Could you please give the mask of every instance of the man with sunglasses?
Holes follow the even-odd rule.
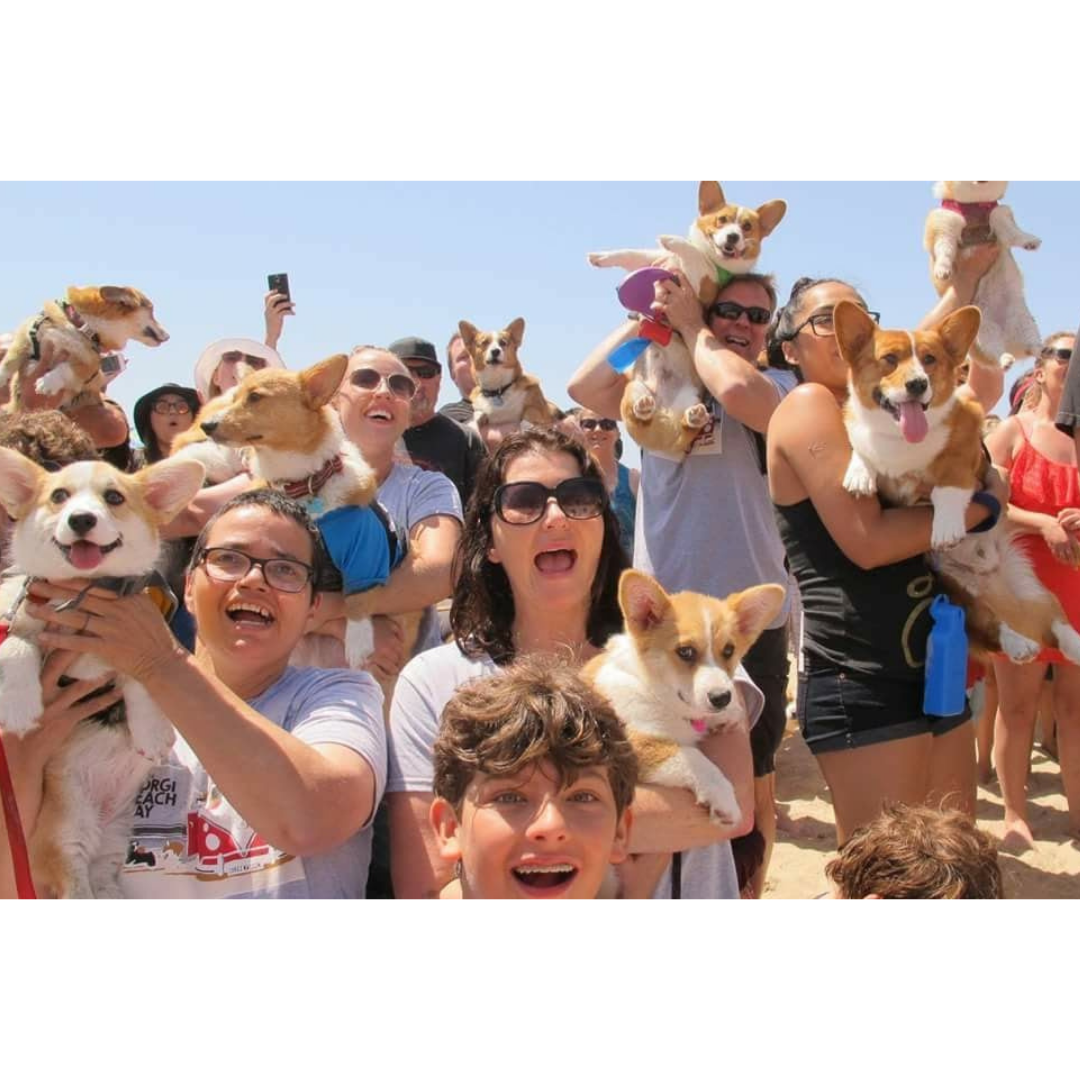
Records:
[[[704,386],[711,420],[688,455],[677,459],[643,450],[637,508],[634,565],[656,577],[668,592],[693,591],[721,598],[759,584],[789,585],[784,556],[765,479],[760,444],[775,408],[796,385],[794,373],[758,367],[777,298],[771,279],[756,274],[732,278],[707,312],[681,277],[658,284],[652,315],[666,321],[683,337]],[[753,751],[755,776],[762,779],[772,770],[771,733],[786,726],[787,604],[743,663],[766,700]],[[616,372],[606,360],[617,347],[640,334],[640,324],[631,320],[609,337],[588,358],[570,382],[569,393],[578,403],[602,416],[618,418],[630,374]],[[684,863],[683,896],[733,898],[740,893],[729,844],[692,853]]]
[[[484,444],[478,433],[435,411],[442,385],[442,368],[436,348],[432,343],[416,337],[408,337],[392,343],[388,349],[403,362],[416,385],[416,392],[411,402],[410,425],[403,438],[414,464],[428,471],[436,471],[448,476],[458,490],[462,506],[466,505],[474,487],[478,470],[486,452]]]

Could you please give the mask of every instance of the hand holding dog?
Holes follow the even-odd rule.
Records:
[[[963,306],[973,302],[979,283],[997,262],[1001,254],[1001,247],[995,242],[977,244],[960,250],[953,275],[952,283],[958,302]]]
[[[1072,567],[1080,566],[1080,543],[1074,534],[1066,529],[1059,521],[1048,518],[1042,530],[1042,536],[1052,553],[1059,562]]]
[[[365,665],[365,670],[379,679],[390,681],[397,678],[407,659],[404,648],[404,633],[395,619],[381,615],[374,615],[372,619],[374,634],[374,650]]]
[[[1059,512],[1058,517],[1058,522],[1066,531],[1071,533],[1080,532],[1080,508],[1067,508]]]
[[[656,298],[651,307],[654,314],[663,318],[679,333],[688,344],[693,342],[696,336],[706,326],[701,303],[682,275],[676,274],[674,279],[662,281],[656,284],[655,289]]]

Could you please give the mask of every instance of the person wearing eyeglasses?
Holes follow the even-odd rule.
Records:
[[[707,312],[683,279],[658,284],[653,314],[667,320],[684,339],[706,390],[710,421],[688,455],[679,459],[643,450],[637,506],[634,566],[654,575],[668,592],[693,591],[721,598],[766,582],[788,586],[783,552],[764,476],[763,436],[773,411],[796,384],[795,375],[785,367],[760,370],[758,363],[777,298],[771,277],[747,274],[729,281]],[[739,867],[751,869],[744,894],[760,895],[775,831],[774,785],[775,757],[786,727],[788,651],[787,604],[744,660],[745,668],[765,696],[765,712],[751,733],[756,783],[756,829],[764,837],[740,839]],[[571,380],[569,395],[599,416],[617,419],[630,375],[615,372],[606,359],[623,342],[639,335],[639,324],[631,320],[594,350]]]
[[[1041,583],[1057,597],[1074,628],[1080,628],[1080,485],[1075,442],[1057,426],[1067,382],[1073,370],[1076,335],[1063,332],[1047,338],[1036,361],[1033,376],[1037,399],[1030,411],[1022,411],[1003,422],[985,441],[994,463],[1008,472],[1011,490],[1007,516]],[[1033,845],[1027,805],[1027,782],[1040,696],[1048,665],[1053,667],[1053,713],[1056,721],[1059,762],[1068,803],[1070,832],[1080,837],[1080,669],[1064,660],[1057,650],[1045,650],[1033,664],[1016,665],[1003,658],[994,659],[1000,703],[995,734],[995,761],[1005,807],[1006,840],[1024,848]]]
[[[931,547],[933,508],[885,508],[879,500],[856,497],[842,487],[852,453],[843,418],[850,374],[837,346],[832,320],[834,307],[842,299],[868,307],[856,290],[841,280],[804,278],[796,283],[769,336],[770,363],[786,363],[798,372],[802,385],[776,409],[768,433],[768,480],[783,541],[802,600],[802,645],[798,711],[802,733],[831,792],[840,848],[857,829],[877,818],[884,802],[937,805],[943,798],[970,815],[975,806],[975,739],[969,715],[945,720],[926,717],[923,707],[926,646],[931,625],[929,606],[938,590],[925,558]],[[998,258],[998,248],[985,245],[963,251],[953,284],[919,328],[930,328],[972,299],[979,280]],[[962,392],[991,407],[1000,397],[1003,381],[1001,369],[973,355],[969,380]],[[966,515],[969,530],[991,520],[991,509],[975,503]],[[1007,489],[993,471],[988,493],[1000,501]]]
[[[410,409],[410,424],[404,435],[404,443],[414,464],[426,470],[440,472],[449,477],[458,491],[462,506],[466,506],[475,484],[477,472],[486,452],[483,441],[477,433],[436,411],[442,383],[442,368],[436,348],[432,343],[416,337],[408,337],[392,343],[388,349],[404,363],[416,386]]]
[[[554,429],[532,429],[504,439],[484,465],[468,512],[457,567],[451,622],[455,641],[412,660],[400,677],[391,708],[388,792],[395,894],[403,898],[437,898],[450,883],[451,875],[430,825],[434,775],[434,748],[444,708],[461,684],[495,672],[521,658],[549,656],[577,667],[596,655],[611,635],[622,631],[617,585],[627,562],[600,468],[581,442]],[[624,893],[629,897],[672,896],[672,852],[687,852],[684,885],[700,879],[692,864],[700,860],[715,868],[715,845],[725,845],[730,832],[713,825],[688,791],[645,787],[638,790],[630,846],[636,857],[621,869]],[[742,729],[707,739],[704,750],[732,780],[744,815],[751,815],[753,792],[749,737]],[[713,881],[699,893],[685,887],[682,896],[714,896],[736,888],[732,866],[729,881]],[[740,676],[739,685],[752,720],[760,710],[760,696],[747,677]]]
[[[581,408],[576,411],[575,420],[587,447],[596,459],[603,474],[613,509],[619,522],[623,546],[632,562],[637,498],[640,476],[638,470],[629,469],[618,460],[621,444],[618,422],[601,416],[588,409]]]
[[[199,538],[187,576],[186,600],[198,624],[198,651],[195,657],[179,648],[153,602],[144,595],[124,598],[92,591],[74,613],[37,608],[50,624],[43,645],[98,657],[109,669],[138,679],[178,732],[167,762],[155,766],[136,798],[134,838],[142,856],[122,869],[123,895],[134,898],[362,898],[365,894],[374,813],[384,787],[386,746],[381,692],[369,674],[346,670],[322,671],[290,667],[290,654],[319,610],[324,563],[315,528],[301,506],[265,488],[242,495],[216,514]],[[35,584],[35,597],[70,600],[85,582]],[[26,814],[22,825],[32,834],[34,819]],[[21,777],[22,788],[33,787],[33,778]]]
[[[180,386],[174,383],[167,383],[138,398],[133,411],[134,426],[143,446],[140,465],[151,464],[168,457],[173,440],[191,427],[200,406],[198,394],[194,388]]]

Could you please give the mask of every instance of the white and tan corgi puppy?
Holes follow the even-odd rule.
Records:
[[[706,307],[714,303],[719,291],[731,277],[752,272],[760,259],[762,241],[774,231],[786,214],[786,202],[773,200],[755,209],[728,203],[720,184],[714,181],[702,181],[699,187],[699,215],[691,227],[687,238],[660,236],[661,250],[625,250],[591,254],[587,257],[591,265],[599,267],[617,267],[630,271],[663,264],[672,255],[677,256],[683,273]]]
[[[1043,339],[1025,300],[1023,277],[1011,250],[1016,247],[1035,252],[1042,242],[1019,228],[1009,207],[1001,203],[1008,185],[1007,181],[940,181],[933,191],[942,204],[928,216],[923,243],[931,258],[931,279],[940,296],[950,287],[960,248],[996,241],[1001,247],[1000,257],[979,283],[972,303],[981,310],[983,320],[976,348],[983,358],[1009,366],[1015,357],[1038,356]]]
[[[341,546],[327,530],[327,516],[346,508],[367,509],[375,504],[378,487],[376,476],[359,451],[346,437],[337,413],[331,405],[348,368],[348,356],[339,354],[298,373],[270,368],[248,375],[200,427],[217,445],[248,450],[252,475],[304,504],[322,531],[328,550],[345,579],[347,625],[345,645],[347,662],[354,668],[362,667],[374,648],[371,614],[378,599],[378,587],[350,593],[349,567],[338,562]],[[420,614],[399,616],[410,651],[419,630]],[[380,526],[364,536],[392,547],[393,537]],[[391,570],[404,552],[387,552],[386,562]],[[349,524],[345,524],[344,548],[350,547]]]
[[[198,463],[171,460],[158,463],[129,476],[102,462],[81,462],[51,474],[14,451],[0,448],[0,505],[16,521],[11,536],[12,563],[19,576],[7,577],[0,588],[0,615],[10,622],[10,633],[0,646],[0,728],[20,736],[36,728],[44,708],[40,677],[43,656],[36,639],[44,624],[25,613],[25,588],[28,579],[120,579],[121,584],[141,583],[154,569],[160,553],[159,529],[185,507],[201,486],[204,471]],[[173,727],[140,684],[118,675],[124,707],[80,724],[48,766],[43,807],[31,846],[34,875],[40,895],[70,898],[118,897],[117,875],[124,859],[137,792],[152,764],[163,761],[175,738]],[[92,679],[105,672],[102,662],[84,655],[67,672],[72,679]]]
[[[0,367],[0,384],[9,388],[9,409],[16,410],[22,407],[22,384],[27,379],[31,379],[38,394],[49,396],[63,393],[65,406],[82,395],[99,396],[105,384],[100,365],[104,355],[122,350],[131,339],[155,348],[169,339],[168,332],[155,320],[152,302],[135,288],[110,286],[84,287],[68,287],[65,300],[45,303],[41,313],[20,327]],[[37,374],[45,343],[63,360],[46,373]]]
[[[863,497],[880,493],[892,505],[912,505],[929,501],[934,506],[933,560],[952,597],[967,609],[971,642],[978,652],[1004,653],[1017,663],[1032,661],[1044,647],[1058,648],[1071,660],[1080,664],[1080,636],[1071,628],[1057,599],[1040,584],[1025,555],[1015,545],[1004,517],[989,533],[968,535],[964,518],[974,493],[983,486],[990,466],[982,445],[983,410],[973,400],[959,394],[959,370],[979,330],[979,309],[962,308],[929,332],[882,331],[859,305],[843,300],[833,312],[838,348],[851,370],[851,388],[844,416],[854,452],[843,486]]]
[[[545,397],[538,380],[524,372],[518,353],[522,345],[526,326],[524,318],[517,318],[501,331],[481,331],[467,321],[460,321],[459,328],[462,340],[471,358],[476,387],[471,396],[474,412],[474,425],[482,436],[484,427],[526,423],[537,426],[549,426],[554,423],[555,410]]]
[[[742,659],[784,606],[785,590],[779,585],[763,585],[721,600],[693,593],[667,594],[651,576],[632,570],[624,573],[620,582],[620,603],[627,632],[612,639],[603,652],[585,667],[583,675],[605,696],[625,726],[639,759],[642,783],[689,789],[715,820],[737,827],[741,818],[731,781],[696,747],[710,733],[747,721],[735,678]]]

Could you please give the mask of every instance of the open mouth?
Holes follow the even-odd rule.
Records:
[[[748,348],[751,343],[749,339],[735,335],[729,335],[724,338],[724,343],[727,345],[739,348]]]
[[[265,627],[272,626],[276,621],[273,615],[268,609],[261,605],[250,603],[237,603],[228,607],[225,614],[233,623],[246,626]]]
[[[393,419],[392,414],[386,410],[373,410],[366,415],[368,419],[383,423],[390,423]]]
[[[926,438],[929,430],[926,413],[929,406],[916,400],[910,400],[902,402],[894,402],[885,397],[880,389],[875,389],[874,396],[876,403],[897,422],[905,441],[915,444],[920,443]]]
[[[74,569],[84,572],[94,571],[104,560],[107,556],[121,546],[123,540],[119,538],[110,544],[102,546],[85,540],[76,541],[68,545],[62,544],[54,539],[54,542],[65,558]]]
[[[568,573],[574,569],[577,561],[577,552],[569,549],[560,549],[542,552],[535,557],[535,566],[543,574],[559,574]]]
[[[525,890],[541,895],[548,894],[567,888],[578,877],[578,869],[568,864],[545,866],[523,866],[515,868],[512,872],[515,879]]]

